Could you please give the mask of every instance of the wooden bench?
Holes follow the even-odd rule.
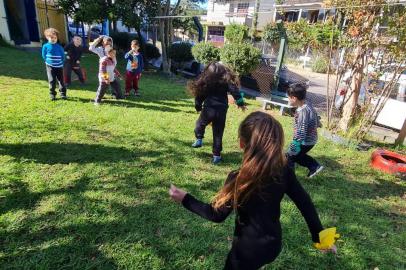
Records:
[[[269,104],[270,107],[275,106],[281,107],[280,108],[280,114],[283,115],[284,111],[287,110],[291,113],[293,106],[289,105],[289,102],[287,97],[284,97],[272,95],[270,99],[263,99],[263,104],[262,109],[265,110],[266,110]]]

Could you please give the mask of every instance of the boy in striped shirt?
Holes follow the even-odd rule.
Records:
[[[306,95],[306,88],[302,85],[298,84],[289,88],[287,92],[290,105],[297,108],[294,117],[294,133],[292,142],[287,153],[289,167],[295,168],[294,167],[296,163],[309,169],[307,177],[313,177],[324,169],[316,160],[307,154],[316,144],[318,138],[317,133],[317,129],[320,125],[318,114],[311,105],[305,101]]]
[[[62,99],[67,99],[66,92],[66,88],[64,84],[63,71],[64,62],[65,56],[63,47],[57,43],[59,33],[55,28],[49,28],[44,31],[45,36],[49,43],[44,44],[42,48],[42,57],[45,61],[48,80],[49,84],[50,94],[50,100],[56,100],[56,92],[55,90],[57,81],[58,81],[60,94]]]

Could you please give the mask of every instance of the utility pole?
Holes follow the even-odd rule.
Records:
[[[251,34],[251,40],[253,41],[255,40],[255,36],[257,32],[258,20],[258,14],[260,6],[260,1],[262,0],[256,0],[255,3],[253,18],[253,24],[252,22],[253,30]]]

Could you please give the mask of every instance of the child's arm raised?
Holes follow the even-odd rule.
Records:
[[[131,50],[124,55],[125,60],[127,60],[128,62],[128,60],[132,61],[133,59],[132,55],[130,54],[132,54],[132,50]]]
[[[173,185],[172,184],[169,193],[171,198],[177,202],[181,203],[185,208],[194,213],[210,221],[218,223],[223,222],[228,216],[232,211],[232,206],[224,206],[216,210],[211,204],[204,203],[198,200],[188,193],[180,189]]]

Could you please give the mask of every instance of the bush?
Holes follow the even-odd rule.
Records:
[[[199,62],[205,64],[207,64],[211,62],[218,62],[220,59],[220,50],[217,48],[211,43],[204,43],[203,42],[196,44],[192,49],[192,53],[195,59]]]
[[[130,51],[131,41],[135,39],[138,40],[137,35],[138,34],[134,34],[125,32],[112,32],[110,35],[110,36],[113,40],[113,44],[115,48],[116,49],[122,52]]]
[[[220,60],[232,69],[232,70],[240,75],[247,75],[256,68],[259,64],[261,56],[260,50],[256,48],[249,44],[243,43],[235,43],[233,44],[226,44],[220,51]]]
[[[331,34],[333,34],[333,48],[336,48],[338,46],[340,34],[340,30],[336,27],[332,21],[329,21],[325,23],[320,23],[314,24],[311,26],[312,38],[313,42],[311,43],[312,47],[317,48],[330,47],[331,39]]]
[[[288,40],[288,45],[290,49],[294,50],[298,50],[302,52],[306,50],[307,46],[308,47],[312,40],[312,36],[311,29],[307,21],[300,19],[299,21],[286,24]]]
[[[145,43],[145,50],[144,54],[145,58],[149,60],[152,59],[157,58],[161,56],[161,54],[158,48],[152,44],[151,43],[147,43],[146,45]]]
[[[313,72],[322,73],[327,73],[328,71],[329,63],[329,59],[323,56],[317,56],[315,60],[312,65],[312,70]]]
[[[268,42],[273,43],[279,42],[282,36],[286,35],[286,32],[282,25],[282,24],[273,23],[269,23],[264,27],[263,34],[263,39]]]
[[[236,24],[231,24],[227,26],[224,33],[224,36],[229,43],[241,43],[248,38],[248,26],[244,25]]]
[[[192,44],[191,44],[187,42],[182,42],[178,43],[175,43],[170,46],[168,50],[168,57],[174,61],[177,62],[183,62],[190,61],[194,59],[192,53]]]

